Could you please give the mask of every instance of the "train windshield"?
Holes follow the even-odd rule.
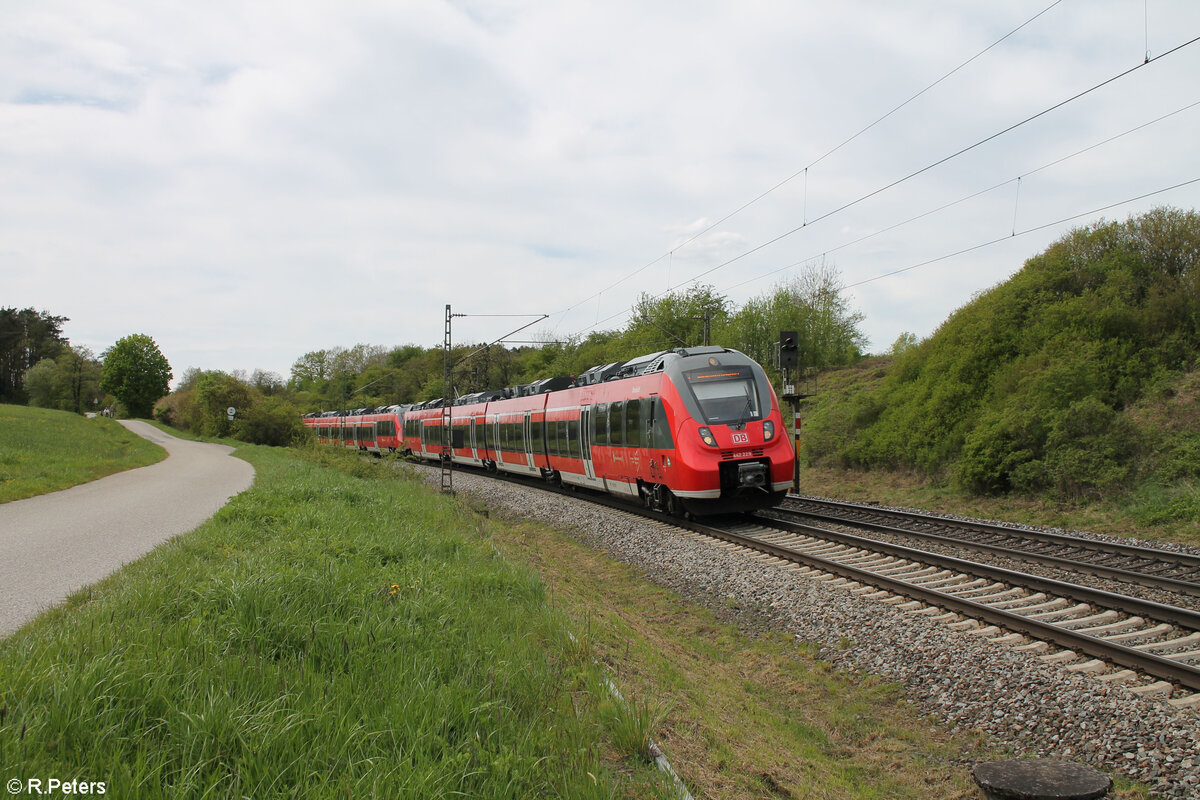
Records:
[[[762,415],[760,399],[752,371],[743,367],[697,370],[685,373],[686,382],[697,401],[705,422],[709,424],[731,424],[760,419]]]

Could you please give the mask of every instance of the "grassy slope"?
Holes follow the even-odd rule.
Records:
[[[997,496],[975,495],[909,471],[872,470],[868,471],[808,466],[802,467],[801,488],[805,493],[859,501],[869,501],[1015,521],[1200,545],[1200,519],[1175,519],[1161,511],[1200,492],[1200,487],[1182,481],[1171,488],[1142,483],[1125,496],[1111,496],[1099,501],[1060,501],[1019,495]],[[1200,424],[1200,372],[1184,374],[1166,393],[1147,399],[1126,413],[1141,426],[1158,430],[1165,437],[1194,435]],[[860,364],[823,373],[818,379],[817,394],[802,413],[813,414],[820,404],[846,402],[859,393],[873,390],[883,378],[890,359],[871,359]]]
[[[363,478],[266,447],[239,450],[257,469],[256,484],[195,531],[166,544],[0,642],[0,761],[14,776],[56,775],[107,781],[108,794],[121,797],[276,796],[345,796],[432,797],[459,791],[473,797],[653,795],[659,778],[649,767],[618,774],[600,758],[605,744],[595,668],[573,648],[537,577],[497,556],[474,517],[414,483]]]
[[[124,470],[154,463],[166,457],[166,452],[156,445],[128,431],[114,420],[102,418],[88,419],[68,412],[10,405],[0,405],[0,503],[20,499],[66,488]]]

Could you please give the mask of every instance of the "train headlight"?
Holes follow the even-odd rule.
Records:
[[[716,447],[717,443],[715,438],[710,429],[706,427],[701,427],[699,430],[699,434],[703,442],[710,447]]]
[[[773,421],[768,420],[763,423],[763,432],[764,442],[768,442],[772,440],[775,434],[775,427]]]

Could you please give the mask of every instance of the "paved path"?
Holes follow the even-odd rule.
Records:
[[[169,458],[156,464],[115,474],[70,489],[0,505],[0,637],[11,633],[45,609],[65,599],[73,591],[101,579],[171,537],[192,530],[213,515],[229,499],[252,485],[254,470],[247,462],[230,456],[233,447],[185,441],[169,435],[142,421],[121,421],[126,428],[166,448]]]

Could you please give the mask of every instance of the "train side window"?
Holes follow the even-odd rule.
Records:
[[[661,399],[656,397],[653,401],[651,410],[652,418],[650,442],[650,447],[658,449],[674,449],[673,439],[665,411],[665,407]]]
[[[608,412],[609,444],[616,446],[620,446],[625,443],[624,426],[624,419],[625,401],[619,401],[610,404]]]
[[[555,421],[546,421],[546,451],[548,456],[556,457],[560,455],[558,448],[558,423]]]
[[[593,445],[606,445],[609,443],[608,432],[608,404],[597,404],[593,406],[592,417],[592,429],[591,441]]]
[[[544,420],[534,420],[530,419],[530,451],[535,454],[540,454],[544,452]]]
[[[645,401],[637,400],[630,400],[625,403],[625,442],[628,447],[646,447],[644,430],[641,423],[642,419],[642,408]]]

